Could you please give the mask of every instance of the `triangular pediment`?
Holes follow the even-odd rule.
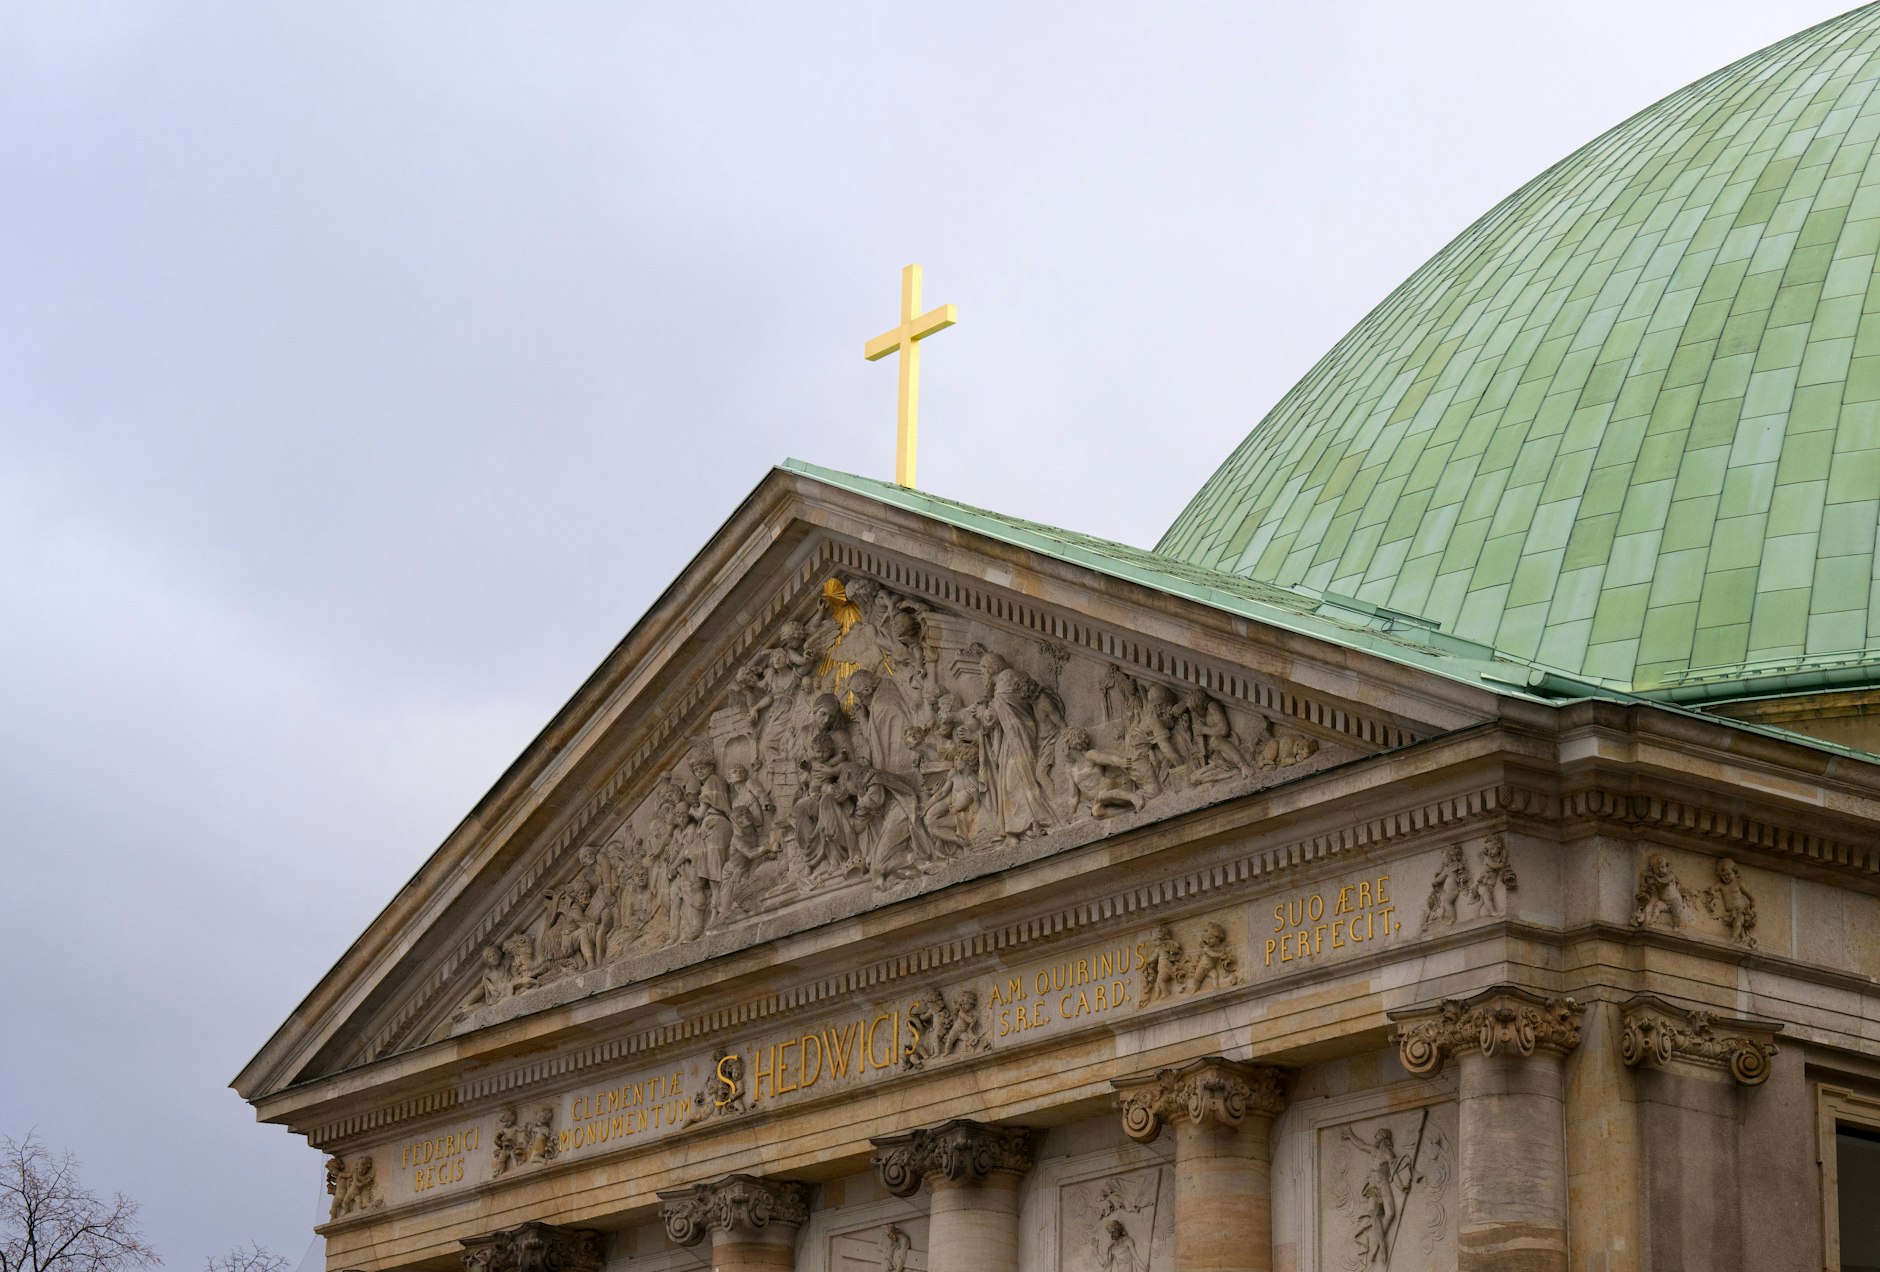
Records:
[[[1492,715],[1492,693],[1209,602],[1188,577],[1162,588],[1074,552],[1023,546],[982,523],[781,469],[773,472],[236,1081],[250,1099],[646,983],[682,969],[1266,789]]]

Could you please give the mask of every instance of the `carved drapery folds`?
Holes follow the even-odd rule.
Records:
[[[1663,1067],[1681,1061],[1704,1067],[1727,1070],[1733,1079],[1744,1086],[1759,1085],[1768,1079],[1778,1049],[1772,1040],[1780,1024],[1719,1018],[1704,1010],[1681,1008],[1651,996],[1640,996],[1623,1007],[1620,1043],[1622,1061],[1631,1068],[1647,1064]]]
[[[1035,1133],[1027,1128],[997,1127],[967,1120],[954,1120],[937,1127],[874,1140],[877,1151],[873,1160],[885,1188],[895,1196],[907,1197],[917,1192],[924,1180],[976,1184],[995,1172],[1023,1173],[1031,1167]]]
[[[604,1236],[600,1231],[555,1226],[539,1222],[527,1222],[516,1227],[487,1235],[462,1240],[464,1272],[599,1272],[605,1261]]]
[[[831,577],[730,672],[723,694],[682,753],[622,820],[611,822],[482,952],[454,1020],[594,966],[692,941],[786,906],[851,887],[884,891],[916,884],[943,863],[1151,807],[1164,798],[1303,764],[1318,750],[1318,742],[1236,702],[1232,707],[1192,684],[1138,677],[1116,664],[1045,641],[1026,640],[889,590],[868,577]],[[1216,954],[1201,974],[1226,982],[1238,974]]]
[[[669,1238],[683,1247],[697,1244],[713,1232],[740,1236],[773,1226],[799,1226],[808,1219],[809,1186],[797,1181],[761,1179],[746,1175],[732,1175],[718,1181],[660,1193],[662,1219]]]
[[[1499,987],[1465,1000],[1448,1000],[1428,1012],[1390,1013],[1399,1022],[1394,1037],[1404,1069],[1417,1076],[1429,1076],[1440,1070],[1447,1056],[1475,1052],[1490,1057],[1501,1055],[1529,1056],[1540,1050],[1564,1053],[1579,1045],[1582,1009],[1573,999],[1544,997],[1516,987]]]
[[[1198,1125],[1210,1123],[1237,1127],[1249,1112],[1272,1117],[1284,1108],[1284,1071],[1268,1066],[1239,1063],[1213,1056],[1180,1068],[1161,1069],[1148,1079],[1116,1081],[1118,1107],[1126,1134],[1144,1144],[1157,1138],[1163,1125],[1185,1121]]]

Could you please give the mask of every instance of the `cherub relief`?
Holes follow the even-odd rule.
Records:
[[[1483,917],[1502,917],[1506,912],[1509,893],[1516,891],[1518,886],[1516,874],[1512,867],[1506,842],[1501,834],[1491,834],[1483,841],[1478,871],[1473,887],[1473,897],[1478,914]]]
[[[493,1178],[500,1177],[522,1160],[523,1145],[523,1135],[518,1129],[518,1115],[515,1107],[506,1107],[497,1112],[495,1129],[492,1139],[492,1153],[490,1173]]]
[[[326,1190],[333,1198],[329,1211],[329,1220],[337,1220],[353,1214],[381,1209],[385,1202],[379,1191],[374,1160],[369,1154],[355,1157],[351,1163],[336,1155],[327,1161],[325,1169]]]
[[[1216,987],[1232,986],[1240,983],[1237,959],[1231,948],[1225,927],[1218,922],[1209,921],[1203,926],[1202,935],[1187,978],[1188,989],[1198,991],[1212,984]]]
[[[1758,942],[1750,931],[1756,926],[1757,918],[1754,899],[1743,885],[1740,870],[1731,858],[1719,858],[1714,866],[1717,883],[1703,892],[1704,909],[1713,917],[1723,922],[1733,941],[1754,949]]]
[[[1640,871],[1632,921],[1634,926],[1666,925],[1676,929],[1682,928],[1695,919],[1696,913],[1668,858],[1663,853],[1652,853]]]
[[[1139,1001],[1142,1006],[1173,996],[1185,986],[1185,960],[1183,947],[1170,926],[1164,923],[1154,929],[1147,956],[1141,968],[1142,989]]]
[[[1474,884],[1464,857],[1462,844],[1452,844],[1445,848],[1427,899],[1422,926],[1425,931],[1452,925],[1458,920],[1458,903],[1466,895],[1472,895]]]
[[[558,1147],[554,1132],[556,1109],[551,1105],[542,1105],[537,1108],[531,1121],[520,1130],[520,1144],[519,1161],[528,1164],[538,1164],[552,1160],[557,1156]]]

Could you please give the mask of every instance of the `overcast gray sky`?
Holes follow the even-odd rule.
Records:
[[[252,1237],[298,1259],[321,1204],[319,1158],[285,1131],[258,1125],[225,1083],[758,480],[787,454],[870,475],[892,474],[894,373],[860,359],[861,341],[895,321],[900,266],[923,262],[929,303],[956,302],[961,324],[926,345],[921,483],[937,493],[1146,546],[1267,407],[1398,281],[1500,198],[1581,143],[1688,81],[1846,7],[1840,0],[1648,0],[1171,4],[230,4],[9,0],[0,10],[0,918],[9,957],[0,984],[0,1130],[77,1151],[93,1184],[141,1198],[158,1249],[178,1268]]]

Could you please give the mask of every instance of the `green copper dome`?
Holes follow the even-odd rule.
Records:
[[[1164,535],[1158,553],[1264,582],[1334,593],[1432,620],[1445,631],[1568,672],[1647,690],[1838,670],[1842,679],[1880,670],[1880,587],[1876,587],[1876,518],[1880,505],[1880,10],[1876,4],[1800,33],[1666,98],[1543,173],[1459,236],[1347,335],[1251,432]]]

